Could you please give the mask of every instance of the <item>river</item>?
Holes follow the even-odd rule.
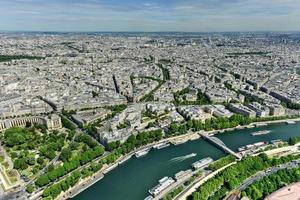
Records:
[[[211,157],[215,160],[225,155],[225,153],[206,141],[200,138],[200,139],[175,146],[171,146],[160,150],[151,150],[145,157],[137,158],[132,158],[107,174],[104,178],[75,197],[74,200],[142,200],[149,195],[147,190],[157,185],[159,179],[165,176],[174,176],[177,172],[191,168],[192,163],[205,157]],[[292,136],[300,136],[300,123],[288,125],[283,123],[277,124],[272,124],[257,128],[238,130],[217,134],[216,136],[224,142],[227,146],[236,151],[238,147],[239,147],[261,141],[269,141],[277,139],[281,139],[286,140]],[[268,135],[253,136],[249,133],[260,130],[269,130],[271,131]],[[197,153],[197,156],[191,157],[190,153]]]

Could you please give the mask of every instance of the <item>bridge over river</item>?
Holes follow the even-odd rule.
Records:
[[[201,135],[202,137],[210,142],[215,145],[219,148],[220,148],[226,152],[234,156],[239,159],[243,158],[242,157],[242,156],[238,154],[226,146],[219,138],[212,136],[210,136],[206,133],[199,133],[200,137]]]

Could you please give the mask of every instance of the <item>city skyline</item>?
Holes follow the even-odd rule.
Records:
[[[0,30],[7,31],[59,31],[66,32],[70,31],[79,32],[106,31],[113,31],[163,32],[167,31],[190,32],[215,32],[248,31],[300,31],[300,25],[299,23],[300,15],[298,11],[300,7],[300,2],[295,0],[265,0],[261,1],[255,0],[247,0],[247,1],[235,0],[223,1],[219,0],[189,1],[167,0],[161,1],[155,0],[149,1],[121,0],[117,1],[99,0],[79,0],[73,1],[65,0],[61,1],[31,0],[0,1]]]
[[[269,199],[292,200],[300,199],[300,102],[300,0],[0,0],[0,190],[0,199],[17,200],[208,200],[252,200]]]

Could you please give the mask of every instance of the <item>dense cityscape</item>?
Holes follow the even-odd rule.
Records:
[[[84,199],[78,194],[104,180],[106,176],[135,159],[139,160],[149,156],[152,152],[183,145],[192,141],[203,140],[227,154],[215,160],[213,156],[197,157],[197,153],[192,152],[184,157],[174,157],[174,163],[195,157],[197,161],[190,163],[190,169],[182,169],[172,176],[166,175],[159,180],[153,179],[157,184],[143,190],[148,192],[144,199],[182,200],[187,199],[199,200],[210,199],[278,199],[285,192],[283,187],[289,185],[289,191],[299,187],[300,175],[300,38],[299,33],[260,32],[202,33],[111,33],[1,32],[0,40],[0,199],[68,199],[73,198]],[[233,149],[217,135],[247,129],[253,138],[263,138]],[[284,126],[295,128],[295,132],[290,137],[284,136],[267,141],[263,137],[274,134],[268,127],[280,123]],[[127,200],[135,200],[128,194]],[[106,191],[98,191],[99,195]],[[232,141],[237,144],[241,141]]]

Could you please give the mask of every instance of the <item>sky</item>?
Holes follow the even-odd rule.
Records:
[[[83,32],[96,31],[140,31],[145,32],[168,31],[191,32],[256,31],[300,31],[300,0],[0,0],[0,30],[5,31],[79,31]]]

